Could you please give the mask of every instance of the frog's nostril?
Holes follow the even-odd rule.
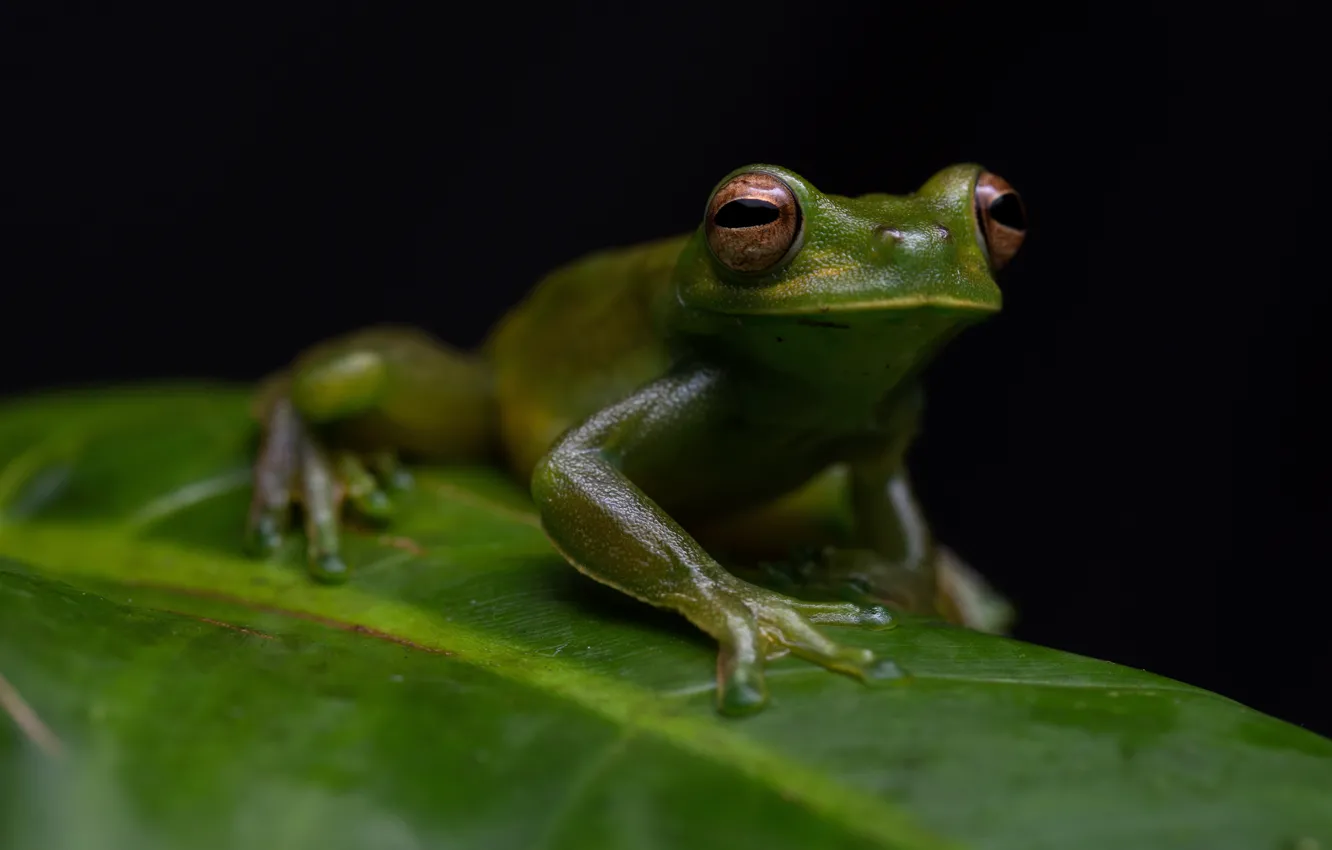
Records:
[[[877,237],[885,242],[892,243],[896,243],[902,241],[904,237],[901,231],[886,225],[877,228],[875,232]]]

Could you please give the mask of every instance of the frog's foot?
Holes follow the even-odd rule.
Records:
[[[1012,604],[990,585],[981,574],[963,561],[947,547],[936,548],[936,570],[938,582],[937,607],[949,621],[983,632],[1002,635],[1008,634],[1016,618],[1016,612]]]
[[[796,549],[787,560],[761,562],[745,571],[759,584],[804,598],[841,599],[862,605],[887,604],[904,611],[920,612],[929,608],[934,592],[932,580],[926,573],[896,565],[871,550],[830,547]]]
[[[264,439],[254,466],[254,489],[247,525],[248,548],[255,554],[269,555],[280,547],[292,515],[293,502],[301,503],[305,521],[310,573],[318,580],[337,584],[346,580],[349,572],[340,554],[341,511],[348,501],[359,516],[378,524],[388,520],[393,509],[389,492],[410,486],[410,478],[389,452],[365,457],[346,451],[328,451],[303,422],[289,399],[280,396],[269,405],[264,417]]]
[[[813,624],[858,625],[882,630],[896,626],[890,613],[884,606],[800,601],[763,588],[738,583],[718,600],[719,605],[707,624],[721,642],[717,671],[719,711],[732,716],[754,713],[766,703],[768,696],[764,673],[764,662],[790,653],[834,671],[850,675],[862,680],[900,678],[905,674],[891,660],[879,658],[870,649],[840,645],[820,633]]]
[[[936,547],[929,569],[915,569],[897,564],[869,550],[828,547],[798,551],[786,562],[762,562],[751,570],[755,581],[765,586],[803,597],[842,599],[863,605],[882,603],[906,612],[939,616],[953,623],[989,633],[1005,634],[1015,616],[1011,605],[986,582],[982,576],[945,547]]]

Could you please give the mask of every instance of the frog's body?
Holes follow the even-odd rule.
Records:
[[[673,358],[661,318],[671,297],[671,277],[687,238],[681,237],[643,246],[601,252],[550,274],[499,324],[483,348],[493,371],[501,451],[519,480],[528,481],[535,466],[562,433],[669,373]],[[747,401],[743,377],[727,370],[702,370],[679,379],[688,386],[678,391],[697,397],[706,393],[716,399],[693,429],[679,429],[665,452],[639,452],[634,479],[666,512],[692,530],[795,489],[838,460],[837,443],[852,437],[827,419],[828,410],[801,397],[779,394],[758,409]],[[662,387],[660,406],[669,410],[670,383]]]
[[[991,271],[1015,251],[1022,222],[997,220],[998,203],[1017,199],[1005,183],[970,165],[944,170],[912,196],[828,197],[783,168],[756,166],[734,172],[713,193],[704,225],[691,235],[596,254],[552,273],[500,322],[479,353],[459,353],[411,329],[374,328],[308,351],[260,397],[267,437],[257,465],[252,530],[270,548],[278,542],[293,491],[305,505],[313,568],[322,579],[344,578],[338,554],[338,509],[346,496],[367,516],[386,516],[387,499],[362,459],[398,452],[441,462],[501,457],[520,480],[529,481],[548,536],[573,567],[644,601],[678,611],[722,642],[718,690],[724,710],[748,711],[764,702],[763,659],[786,650],[858,676],[884,667],[865,650],[838,646],[810,623],[889,623],[881,606],[797,600],[740,580],[719,566],[719,556],[743,570],[802,545],[836,545],[786,573],[811,594],[859,594],[983,627],[997,626],[978,579],[934,546],[911,495],[902,458],[919,422],[919,372],[947,339],[1000,306]]]
[[[573,425],[667,372],[671,357],[656,318],[662,298],[669,297],[671,276],[686,239],[681,236],[641,246],[603,251],[552,272],[498,324],[482,348],[494,372],[502,448],[519,480],[528,481],[533,468],[559,435]]]

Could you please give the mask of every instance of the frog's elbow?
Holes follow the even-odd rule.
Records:
[[[533,467],[530,479],[530,495],[539,510],[544,511],[561,489],[561,483],[565,476],[565,461],[557,444],[540,457]]]
[[[577,489],[586,497],[594,497],[600,493],[612,492],[623,485],[624,478],[623,463],[626,446],[634,444],[643,432],[643,418],[652,407],[639,397],[632,397],[616,405],[598,412],[561,434],[533,467],[530,484],[532,498],[543,512],[551,499],[558,499]]]
[[[575,431],[563,436],[538,460],[532,472],[530,484],[531,496],[539,509],[544,510],[552,504],[568,497],[572,491],[588,489],[591,482],[608,474],[611,468],[606,458],[598,447],[580,439]]]

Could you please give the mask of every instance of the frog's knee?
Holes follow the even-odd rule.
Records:
[[[549,500],[556,474],[553,467],[555,462],[551,459],[551,454],[548,452],[539,458],[531,467],[529,482],[529,494],[539,509]]]
[[[298,411],[310,422],[329,422],[371,411],[381,402],[387,386],[388,365],[381,354],[365,349],[352,349],[324,355],[298,363],[291,378],[290,396]]]
[[[539,510],[544,512],[557,505],[570,494],[576,474],[576,458],[575,454],[557,445],[543,455],[533,466],[530,481],[530,494]]]
[[[632,506],[605,505],[605,493],[614,489],[616,473],[597,451],[574,445],[566,440],[552,448],[535,464],[530,481],[530,494],[542,518],[543,526],[557,543],[562,539],[578,550],[590,542],[583,537],[590,534],[598,538],[615,534],[641,516]],[[566,550],[566,555],[572,555],[572,550]]]

